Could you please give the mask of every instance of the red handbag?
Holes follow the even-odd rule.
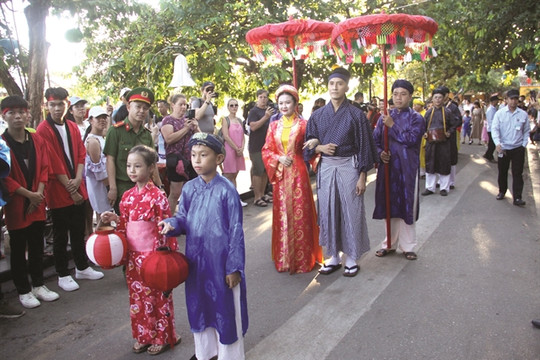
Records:
[[[439,143],[443,142],[447,140],[446,132],[446,128],[445,113],[444,108],[441,108],[443,120],[443,129],[439,128],[435,129],[430,129],[430,126],[432,122],[432,118],[435,111],[433,108],[431,114],[427,128],[428,129],[426,133],[427,137],[426,138],[427,142],[432,143]]]
[[[434,143],[438,143],[443,142],[447,140],[446,133],[444,129],[439,128],[437,129],[432,129],[428,130],[427,135],[427,142]]]

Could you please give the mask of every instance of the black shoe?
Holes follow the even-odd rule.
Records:
[[[532,320],[531,322],[534,327],[539,328],[540,328],[540,320]]]
[[[8,304],[5,300],[1,300],[0,303],[0,318],[17,318],[23,316],[25,313],[25,311],[18,308],[16,308]]]
[[[455,189],[455,185],[450,185],[450,189],[452,190]]]
[[[489,157],[485,155],[483,155],[483,158],[487,160],[488,161],[492,162],[494,159],[493,157]]]
[[[440,191],[440,195],[443,196],[447,196],[448,194],[448,192],[447,191],[443,189],[443,190]]]
[[[514,199],[513,204],[517,206],[523,206],[527,203],[524,200],[520,199]]]
[[[498,193],[498,195],[496,197],[497,200],[501,200],[504,199],[505,195],[504,193]]]
[[[425,190],[420,194],[423,196],[425,196],[430,195],[435,193],[431,191],[427,189]]]
[[[436,188],[440,188],[440,184],[436,184]]]

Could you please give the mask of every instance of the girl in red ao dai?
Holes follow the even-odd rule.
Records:
[[[117,222],[117,230],[126,234],[128,246],[128,255],[126,267],[126,278],[129,292],[132,335],[136,341],[132,348],[133,352],[138,353],[145,351],[153,355],[158,354],[168,349],[170,343],[179,343],[180,337],[175,334],[174,317],[174,310],[172,296],[164,296],[163,292],[151,288],[145,284],[141,276],[141,267],[144,260],[160,246],[169,246],[172,250],[176,250],[177,243],[175,238],[167,238],[161,235],[157,224],[164,219],[170,217],[170,209],[166,195],[152,182],[151,177],[158,159],[156,151],[147,146],[137,145],[129,152],[127,160],[127,174],[136,186],[125,192],[119,205],[121,216],[116,215],[112,212],[104,212],[101,217],[103,222],[108,223],[112,221]]]

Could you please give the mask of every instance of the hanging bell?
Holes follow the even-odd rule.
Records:
[[[175,59],[174,64],[173,79],[172,77],[171,83],[167,86],[171,87],[192,86],[196,85],[191,76],[189,70],[186,58],[180,53]]]

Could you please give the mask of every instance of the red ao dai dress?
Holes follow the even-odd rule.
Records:
[[[174,337],[172,343],[176,342],[176,336],[174,322],[174,311],[172,295],[165,297],[161,291],[150,288],[144,282],[141,276],[141,267],[144,260],[156,249],[161,246],[170,246],[172,250],[176,250],[177,243],[175,238],[166,238],[160,234],[157,225],[159,221],[170,217],[170,210],[167,197],[150,181],[140,192],[137,186],[125,192],[119,205],[121,215],[117,230],[125,232],[128,244],[128,257],[126,269],[126,278],[129,292],[131,324],[133,337],[141,344],[155,344],[160,345],[171,343],[170,338]]]
[[[304,139],[307,121],[299,118],[296,114],[289,118],[284,117],[270,124],[262,152],[263,159],[269,179],[273,185],[272,257],[277,271],[282,272],[288,271],[292,274],[310,272],[316,263],[322,261],[322,250],[318,242],[319,232],[314,201],[308,171],[304,161],[302,148]],[[291,166],[286,167],[277,160],[284,155],[289,156],[293,160]]]

